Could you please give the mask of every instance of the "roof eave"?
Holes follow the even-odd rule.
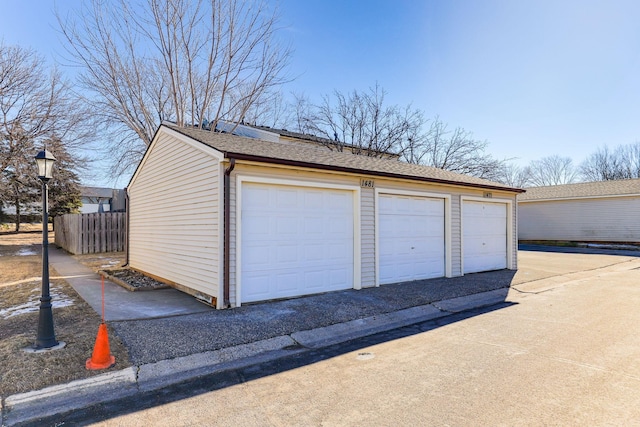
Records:
[[[517,188],[497,186],[475,183],[471,183],[442,179],[399,174],[388,172],[360,169],[306,162],[252,155],[243,153],[230,152],[224,152],[224,158],[233,158],[237,160],[241,160],[290,166],[350,173],[357,174],[365,174],[390,178],[404,179],[441,184],[461,186],[500,191],[504,191],[518,193],[523,193],[527,190]]]

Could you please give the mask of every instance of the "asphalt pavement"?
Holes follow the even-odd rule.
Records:
[[[119,399],[211,374],[249,367],[406,326],[441,318],[481,307],[504,305],[512,284],[518,282],[513,271],[502,270],[492,272],[472,274],[457,278],[425,280],[358,290],[349,290],[280,301],[249,305],[229,310],[215,310],[176,290],[168,289],[143,292],[129,292],[110,282],[105,282],[107,320],[127,347],[133,367],[33,392],[6,397],[3,403],[3,425],[17,425],[111,400]],[[100,308],[99,277],[60,250],[50,254],[51,263],[97,312]],[[604,256],[588,260],[587,266],[609,268],[615,257]],[[579,275],[584,266],[577,265],[563,280],[571,280],[570,274]],[[537,277],[523,280],[527,282],[543,280]],[[548,273],[556,278],[558,272]]]
[[[49,425],[91,425],[109,427],[152,425],[193,426],[197,425],[242,426],[615,426],[640,426],[640,310],[640,258],[554,253],[520,253],[522,272],[552,268],[559,274],[538,280],[539,274],[528,274],[533,280],[516,277],[506,303],[469,311],[282,358],[258,365],[216,373],[157,390],[137,394],[135,399],[123,399],[44,420]]]

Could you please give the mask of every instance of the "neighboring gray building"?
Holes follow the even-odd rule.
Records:
[[[124,212],[126,208],[124,190],[107,188],[81,186],[80,188],[82,205],[80,208],[80,213],[113,212]]]
[[[518,240],[535,240],[593,242],[640,242],[640,179],[607,181],[527,188],[526,193],[518,195]]]
[[[435,168],[329,150],[317,146],[256,139],[192,128],[163,124],[159,128],[129,184],[129,265],[209,302],[218,308],[236,307],[246,303],[346,289],[354,289],[428,278],[461,276],[468,273],[517,267],[516,196],[521,190],[496,183]]]

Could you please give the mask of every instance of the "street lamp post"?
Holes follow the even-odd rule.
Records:
[[[38,177],[42,182],[42,191],[43,195],[42,208],[43,233],[42,254],[42,295],[40,299],[39,315],[39,319],[36,342],[32,349],[35,351],[46,350],[51,350],[64,347],[65,343],[56,341],[54,329],[49,279],[48,242],[48,182],[52,176],[53,165],[56,160],[52,153],[45,150],[41,151],[34,157],[38,168]]]

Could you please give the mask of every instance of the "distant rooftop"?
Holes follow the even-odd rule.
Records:
[[[90,197],[109,198],[113,197],[113,189],[109,188],[98,187],[80,186],[81,196],[86,197]]]
[[[595,197],[627,196],[632,195],[640,195],[640,179],[630,179],[626,180],[616,180],[592,182],[536,187],[527,188],[525,193],[518,195],[518,201],[550,200],[561,199],[569,199]]]

